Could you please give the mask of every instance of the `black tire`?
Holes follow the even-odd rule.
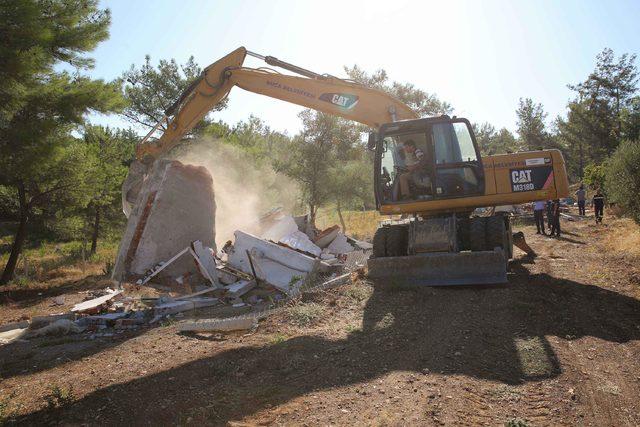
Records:
[[[461,251],[470,250],[469,234],[470,232],[470,218],[463,218],[458,220],[457,225],[458,248],[460,252]]]
[[[380,258],[387,256],[386,248],[387,242],[387,238],[389,227],[381,227],[376,230],[374,235],[372,245],[373,243],[373,258]]]
[[[507,234],[507,230],[504,217],[501,215],[487,217],[486,228],[486,233],[487,249],[492,250],[497,247],[503,249],[506,253],[508,250],[509,242]]]
[[[406,256],[408,251],[408,226],[400,225],[394,225],[389,228],[387,236],[386,246],[387,256],[393,257],[398,256]]]
[[[469,228],[469,249],[472,251],[481,251],[486,250],[486,218],[482,217],[475,217],[470,219]]]

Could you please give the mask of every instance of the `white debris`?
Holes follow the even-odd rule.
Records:
[[[284,237],[298,231],[298,227],[292,216],[287,215],[279,219],[272,225],[266,230],[261,233],[263,238],[269,240],[277,242]]]
[[[314,240],[314,243],[319,247],[323,249],[327,247],[337,236],[340,231],[339,226],[335,225],[322,231],[318,234]]]
[[[255,288],[256,284],[255,280],[241,280],[229,285],[224,287],[228,293],[232,297],[240,297],[254,288]]]
[[[155,306],[154,310],[154,314],[156,317],[179,313],[192,310],[198,308],[206,307],[219,304],[219,300],[216,298],[203,298],[193,298],[189,300],[173,301],[161,304]]]
[[[235,231],[235,244],[228,250],[228,263],[234,268],[249,274],[253,274],[248,255],[250,253],[258,279],[268,283],[288,294],[297,293],[309,272],[317,268],[320,273],[326,271],[331,267],[317,259],[286,247],[281,246],[240,231]]]
[[[256,319],[248,317],[243,318],[215,319],[178,324],[178,330],[183,331],[201,331],[205,332],[224,331],[244,330],[254,328],[257,324]]]
[[[106,295],[76,304],[71,310],[73,312],[81,312],[96,309],[106,303],[113,298],[123,292],[119,290],[114,291],[110,290]]]
[[[72,333],[78,333],[83,331],[84,329],[71,320],[65,319],[60,319],[41,328],[34,331],[30,331],[28,334],[29,337],[35,337],[48,335],[57,336],[61,336],[66,335]]]
[[[213,254],[213,248],[205,247],[200,240],[196,240],[191,243],[191,252],[195,260],[201,274],[211,282],[212,286],[218,286],[218,281],[216,263]]]
[[[297,230],[292,233],[280,239],[279,241],[284,244],[294,249],[304,252],[312,254],[317,257],[319,257],[322,251],[319,247],[312,242],[306,234]]]
[[[348,253],[354,251],[354,248],[348,243],[347,238],[344,234],[340,232],[327,248],[328,252],[334,254],[338,255]]]

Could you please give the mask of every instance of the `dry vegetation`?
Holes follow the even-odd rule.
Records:
[[[377,227],[378,222],[386,218],[380,215],[376,210],[371,211],[343,211],[343,216],[348,234],[357,239],[370,239],[373,235]],[[337,212],[334,208],[328,207],[320,210],[317,219],[317,226],[322,229],[336,224],[340,225],[340,221]]]

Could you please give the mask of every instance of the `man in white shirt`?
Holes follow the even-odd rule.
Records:
[[[410,187],[409,184],[411,179],[416,179],[420,172],[424,172],[426,165],[426,158],[423,150],[417,148],[415,142],[412,140],[408,140],[403,143],[403,147],[405,155],[405,163],[407,171],[399,175],[400,189],[402,199],[411,199]],[[428,177],[423,177],[421,181],[427,180],[426,185],[430,187],[431,183]]]
[[[537,234],[542,234],[546,235],[545,229],[544,218],[544,213],[546,206],[546,201],[534,201],[534,217],[537,229]]]

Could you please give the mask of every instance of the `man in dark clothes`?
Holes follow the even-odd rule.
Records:
[[[586,192],[583,185],[580,185],[580,188],[575,192],[577,199],[579,211],[579,215],[584,216],[585,214],[585,210]]]
[[[549,199],[546,203],[546,209],[547,221],[549,230],[551,230],[553,222],[552,206],[552,201],[550,200]]]
[[[599,188],[598,188],[595,193],[593,197],[592,202],[594,207],[596,224],[602,222],[604,206],[604,196]]]
[[[555,234],[559,239],[560,235],[560,203],[559,199],[555,199],[552,204],[552,226],[550,235],[552,236]]]

